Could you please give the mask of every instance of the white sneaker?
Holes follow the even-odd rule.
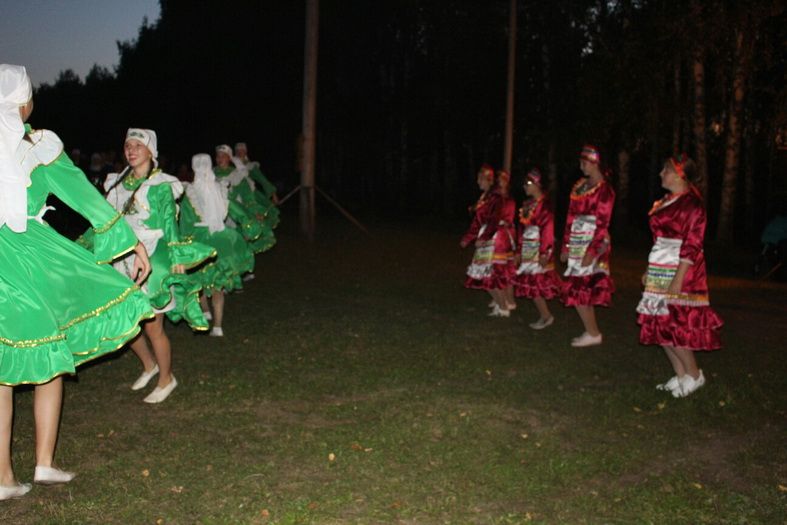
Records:
[[[30,483],[21,483],[14,486],[0,486],[0,501],[9,499],[22,497],[30,491],[32,487]]]
[[[656,385],[656,390],[667,391],[672,391],[679,387],[679,380],[677,376],[674,376],[664,383]]]
[[[254,273],[247,273],[242,279],[243,282],[247,282],[255,279],[255,277],[256,277]]]
[[[488,303],[488,307],[493,308],[497,305],[497,304],[495,300],[491,300],[489,304]]]
[[[529,324],[529,327],[535,330],[541,330],[546,328],[552,325],[554,321],[554,317],[552,316],[546,319],[540,318],[535,322]]]
[[[66,483],[72,480],[77,474],[50,467],[42,466],[35,466],[34,483],[48,485]]]
[[[224,333],[222,327],[220,327],[214,326],[211,330],[209,334],[210,336],[217,337],[223,337]]]
[[[598,334],[597,336],[592,336],[586,332],[579,337],[572,340],[571,345],[573,347],[586,347],[598,345],[602,344],[602,334]]]
[[[209,311],[203,311],[203,314],[206,320],[208,321],[212,321],[213,319],[212,313]]]
[[[143,372],[132,385],[131,388],[133,391],[139,390],[145,387],[153,377],[159,373],[159,368],[157,363],[150,372]]]
[[[687,397],[688,396],[700,388],[705,384],[705,378],[701,369],[699,375],[696,379],[687,374],[679,379],[679,387],[672,391],[672,395],[677,398]]]
[[[171,379],[170,383],[163,387],[156,387],[143,401],[147,403],[159,403],[164,401],[178,385],[177,381],[173,375]]]

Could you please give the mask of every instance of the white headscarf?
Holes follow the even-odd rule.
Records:
[[[154,130],[139,128],[128,128],[125,141],[132,139],[137,140],[147,147],[151,153],[152,159],[154,166],[158,166],[157,136]]]
[[[26,105],[32,97],[32,89],[31,82],[23,66],[0,64],[0,228],[6,223],[13,232],[24,232],[27,228],[27,188],[31,182],[29,174],[24,171],[16,158],[16,151],[24,137],[25,129],[19,111],[20,107]]]
[[[228,201],[226,195],[226,190],[222,191],[221,185],[216,182],[215,175],[212,169],[212,161],[210,155],[202,153],[192,156],[192,168],[194,172],[194,179],[193,186],[199,210],[202,220],[201,225],[206,225],[211,233],[224,230],[224,221],[228,212]]]

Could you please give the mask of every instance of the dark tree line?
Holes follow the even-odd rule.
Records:
[[[645,209],[661,194],[657,175],[666,156],[686,150],[706,174],[703,186],[711,216],[710,236],[726,242],[751,237],[787,202],[787,66],[787,14],[780,0],[728,2],[721,0],[557,0],[550,2],[519,1],[519,20],[514,163],[515,182],[533,164],[542,167],[560,207],[577,173],[577,155],[584,141],[601,146],[618,192],[617,225],[645,225]],[[321,5],[318,98],[317,182],[352,210],[366,213],[460,215],[477,194],[473,177],[481,162],[501,165],[505,106],[508,0],[322,0]],[[34,122],[58,131],[67,145],[89,150],[119,149],[127,126],[154,127],[160,134],[160,152],[184,162],[196,151],[211,151],[217,143],[245,140],[272,178],[289,188],[297,184],[296,157],[301,115],[304,15],[303,1],[161,1],[161,19],[142,25],[135,41],[119,43],[120,61],[114,72],[95,67],[83,81],[66,69],[54,84],[39,87]]]

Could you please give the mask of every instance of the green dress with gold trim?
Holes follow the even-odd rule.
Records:
[[[271,219],[266,218],[266,209],[256,200],[253,184],[245,167],[239,169],[233,166],[223,168],[215,165],[214,172],[217,180],[227,188],[230,205],[234,203],[244,209],[245,214],[253,218],[259,225],[261,231],[260,235],[252,239],[242,232],[255,253],[260,253],[268,250],[277,243],[273,231]],[[227,226],[236,227],[234,220],[227,220]]]
[[[119,274],[107,263],[133,249],[138,242],[133,232],[64,153],[62,144],[55,134],[46,130],[33,131],[27,126],[27,140],[23,140],[17,151],[17,159],[32,179],[27,191],[29,219],[25,233],[15,233],[5,226],[0,227],[0,366],[0,384],[44,383],[61,374],[74,374],[76,366],[120,348],[140,331],[140,321],[153,316],[150,304],[137,286],[126,277]],[[42,220],[48,194],[53,194],[88,220],[93,226],[95,240],[93,254],[62,236]]]
[[[258,162],[250,161],[246,163],[250,178],[257,184],[254,195],[258,203],[262,206],[266,220],[274,230],[279,224],[280,220],[280,213],[278,208],[273,201],[273,197],[276,192],[276,188],[262,172]]]
[[[212,247],[181,237],[177,222],[177,209],[176,200],[183,194],[183,187],[178,179],[154,168],[147,177],[139,178],[129,175],[118,182],[122,174],[109,174],[105,180],[106,199],[113,207],[124,215],[125,220],[148,251],[152,268],[151,275],[142,286],[157,313],[166,313],[168,318],[175,323],[184,318],[194,330],[208,330],[208,324],[199,305],[200,280],[191,273],[174,273],[173,266],[182,265],[188,270],[198,267],[217,254]],[[113,263],[117,270],[129,276],[133,264],[133,255]]]
[[[199,201],[192,193],[194,189],[192,185],[186,183],[186,191],[181,203],[179,224],[182,236],[192,238],[199,242],[213,247],[217,253],[215,261],[201,266],[194,274],[201,282],[205,295],[209,297],[217,290],[229,292],[242,288],[242,274],[254,271],[254,253],[239,231],[228,227],[220,231],[210,232],[208,226],[204,225],[198,206],[191,201]],[[254,224],[239,205],[229,207],[228,215],[238,224]]]

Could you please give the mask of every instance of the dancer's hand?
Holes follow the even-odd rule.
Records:
[[[568,259],[568,252],[566,251],[560,253],[560,260],[562,263],[566,263]]]
[[[151,267],[147,251],[144,245],[139,241],[134,248],[135,258],[132,270],[132,276],[136,285],[141,285],[148,277],[151,271]]]
[[[643,287],[646,286],[647,282],[647,271],[643,273],[641,277],[641,283]]]
[[[172,272],[175,273],[180,274],[184,274],[185,272],[185,268],[183,264],[174,264],[172,268]]]
[[[670,283],[667,290],[667,294],[672,295],[677,295],[681,292],[682,286],[682,280],[683,282],[682,276],[676,275]]]
[[[544,268],[548,265],[549,261],[549,259],[548,255],[544,254],[544,255],[539,256],[538,262],[541,267]]]
[[[459,244],[460,248],[466,248],[468,246],[468,242],[464,240],[461,240]]]
[[[594,260],[594,258],[592,254],[588,252],[586,252],[582,259],[581,264],[583,267],[588,266],[592,264]]]

